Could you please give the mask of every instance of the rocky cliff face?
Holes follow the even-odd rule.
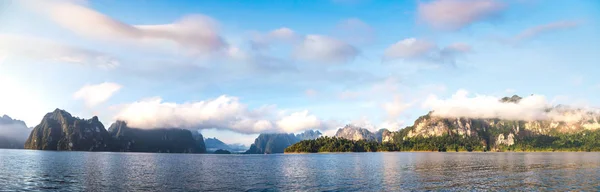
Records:
[[[342,128],[337,130],[335,137],[343,138],[356,141],[359,140],[375,141],[377,140],[375,134],[372,133],[366,129],[354,126],[355,125],[346,125],[346,126]]]
[[[286,148],[300,141],[300,139],[293,134],[288,134],[280,133],[278,134],[260,134],[253,144],[251,145],[250,149],[246,151],[246,154],[266,154],[279,153],[283,153]]]
[[[26,124],[22,121],[13,119],[6,115],[2,115],[4,116],[0,116],[0,148],[21,149],[24,147],[24,144],[32,129],[27,128]]]
[[[126,122],[118,121],[111,125],[108,132],[114,141],[114,151],[133,152],[147,152],[170,153],[205,153],[206,149],[204,144],[204,140],[201,134],[194,134],[190,131],[185,129],[143,129],[131,128],[127,126]]]
[[[549,135],[561,133],[577,133],[586,130],[593,130],[600,129],[599,117],[590,113],[580,113],[575,110],[556,109],[549,109],[548,112],[554,112],[559,113],[564,117],[569,117],[569,114],[578,114],[573,116],[577,119],[561,120],[548,120],[520,121],[493,119],[463,118],[448,118],[435,116],[432,112],[417,119],[412,127],[408,127],[401,131],[404,133],[404,137],[437,137],[445,135],[456,135],[466,137],[479,137],[484,143],[488,143],[493,150],[501,145],[510,146],[523,137],[534,135]]]
[[[380,129],[379,131],[375,133],[376,138],[379,143],[392,142],[393,142],[393,139],[394,133],[386,129]]]
[[[24,146],[27,149],[50,150],[86,151],[108,151],[110,148],[110,137],[102,124],[96,116],[90,119],[81,119],[73,116],[64,110],[57,109],[53,112],[46,114],[40,124],[33,129]]]
[[[304,132],[296,135],[297,138],[301,140],[310,140],[315,139],[321,136],[323,134],[320,131],[316,130],[308,130]]]

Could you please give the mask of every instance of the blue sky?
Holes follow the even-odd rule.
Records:
[[[4,91],[0,100],[0,113],[25,120],[28,126],[35,126],[44,114],[56,108],[63,108],[78,116],[87,118],[98,114],[107,128],[116,119],[125,120],[140,128],[179,127],[194,129],[201,128],[205,136],[219,138],[230,143],[251,143],[258,133],[275,132],[297,132],[309,129],[320,129],[331,135],[341,125],[352,123],[375,130],[383,127],[396,130],[412,124],[417,117],[440,107],[433,101],[456,102],[461,89],[468,91],[467,101],[483,97],[497,98],[509,95],[544,95],[544,105],[566,104],[592,108],[599,106],[600,82],[597,75],[600,58],[600,3],[596,1],[488,0],[462,0],[382,1],[362,0],[252,1],[14,1],[4,0],[0,5],[0,84]]]

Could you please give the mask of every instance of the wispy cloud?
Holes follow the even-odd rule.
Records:
[[[7,34],[0,34],[0,50],[4,55],[6,57],[16,57],[60,62],[94,66],[105,69],[114,69],[120,65],[120,61],[116,58],[106,53],[84,48],[73,46],[43,38],[19,35]]]
[[[107,101],[111,97],[118,91],[123,87],[119,84],[108,82],[98,84],[92,85],[86,85],[81,88],[73,94],[73,98],[84,100],[87,107],[94,107],[98,105]]]
[[[529,40],[542,35],[558,31],[570,29],[577,27],[582,23],[579,21],[570,21],[566,20],[564,21],[557,21],[528,28],[524,30],[518,34],[508,40],[509,43],[514,43],[512,44],[518,43]]]
[[[452,31],[461,29],[475,22],[491,18],[504,10],[506,6],[503,2],[495,0],[433,0],[435,1],[424,2],[420,2],[418,6],[418,13],[419,21],[421,21],[435,29],[446,30]]]
[[[131,25],[112,18],[88,7],[84,4],[67,1],[37,1],[26,3],[30,8],[48,16],[52,20],[61,26],[74,32],[82,36],[115,42],[126,41],[143,44],[152,43],[172,43],[189,51],[193,54],[206,54],[214,52],[222,51],[228,46],[219,33],[216,21],[207,16],[198,14],[185,16],[172,23],[153,25]]]
[[[472,51],[472,49],[470,45],[463,43],[454,43],[440,49],[436,44],[432,42],[427,40],[423,40],[415,38],[407,38],[396,43],[388,47],[385,51],[383,57],[383,61],[389,61],[398,59],[411,60],[420,60],[438,63],[446,63],[455,64],[457,57],[461,56]]]

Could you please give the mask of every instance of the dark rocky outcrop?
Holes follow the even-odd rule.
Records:
[[[251,148],[244,153],[248,154],[264,154],[279,153],[283,153],[286,148],[294,144],[303,140],[312,140],[318,138],[323,134],[317,130],[308,130],[304,132],[296,135],[292,133],[288,134],[283,133],[269,134],[260,134],[253,144],[249,147]]]
[[[110,148],[110,136],[96,116],[90,119],[81,119],[73,116],[64,110],[56,109],[55,111],[45,115],[40,124],[35,127],[32,131],[24,146],[27,149],[50,150],[86,151],[108,151]]]
[[[206,151],[202,135],[185,129],[151,129],[151,130],[132,128],[128,127],[126,123],[122,121],[118,121],[110,126],[108,132],[96,116],[90,119],[81,119],[73,116],[64,110],[57,109],[53,112],[46,114],[40,124],[35,127],[32,131],[24,145],[26,149],[47,150],[84,151],[107,151],[130,152],[150,152],[173,153],[205,153]]]
[[[434,112],[430,112],[426,115],[419,117],[414,123],[414,125],[399,131],[397,139],[403,140],[418,137],[429,138],[440,137],[445,135],[475,138],[481,142],[481,145],[493,151],[497,151],[504,147],[508,147],[514,145],[520,140],[524,140],[537,136],[546,136],[572,134],[580,133],[586,131],[591,131],[600,130],[600,116],[593,113],[587,113],[574,109],[570,109],[563,106],[558,106],[547,110],[548,113],[554,113],[567,116],[570,115],[576,119],[569,122],[550,119],[546,120],[533,120],[529,121],[519,120],[510,120],[494,118],[476,118],[454,117],[444,117],[436,116]],[[514,96],[509,98],[507,97],[502,99],[503,102],[519,102],[519,96]]]
[[[23,121],[13,119],[6,115],[2,115],[4,116],[0,116],[0,148],[18,149],[22,149],[24,146],[24,144],[31,131],[26,125]]]
[[[114,143],[113,151],[132,152],[148,152],[171,153],[205,153],[206,151],[202,135],[198,133],[194,134],[189,130],[183,129],[141,129],[128,127],[126,122],[121,121],[117,121],[110,126],[109,131]]]
[[[231,152],[227,150],[219,149],[215,151],[214,154],[231,154]]]
[[[250,149],[246,151],[246,154],[262,154],[283,153],[286,148],[300,141],[294,134],[277,133],[275,134],[260,134],[253,144],[251,145]]]

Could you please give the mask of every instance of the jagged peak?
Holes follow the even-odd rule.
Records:
[[[341,129],[366,129],[359,126],[352,124],[347,124]]]
[[[127,123],[127,122],[122,120],[116,120],[113,124],[125,125],[126,127]]]
[[[522,99],[523,98],[517,95],[514,95],[510,97],[502,97],[504,98],[500,99],[500,102],[507,103],[519,103]]]
[[[46,117],[52,118],[55,117],[53,118],[62,117],[69,117],[69,118],[73,116],[68,112],[62,109],[56,108],[54,111],[47,114]]]

